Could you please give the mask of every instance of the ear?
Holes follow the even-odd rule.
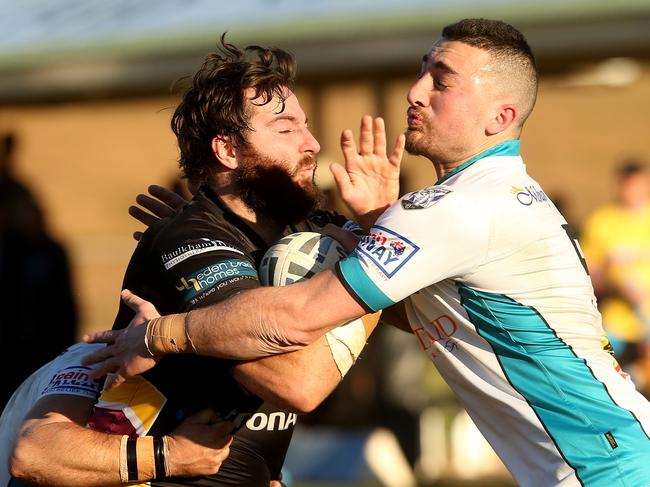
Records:
[[[230,136],[218,135],[211,140],[211,148],[217,160],[224,166],[229,169],[235,169],[239,166],[235,154],[235,149]]]
[[[518,112],[516,106],[511,104],[503,105],[497,107],[496,116],[490,120],[485,130],[486,136],[495,135],[505,131],[512,126],[516,118]]]

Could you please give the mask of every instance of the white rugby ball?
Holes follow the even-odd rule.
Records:
[[[282,286],[308,278],[321,271],[332,266],[343,257],[348,255],[344,247],[336,240],[329,236],[314,232],[299,232],[284,237],[269,248],[263,257],[259,271],[260,280],[263,285]]]

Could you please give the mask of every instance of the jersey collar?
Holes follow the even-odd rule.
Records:
[[[480,153],[464,163],[457,167],[437,181],[436,185],[443,183],[451,177],[467,168],[479,160],[487,157],[502,156],[520,156],[520,140],[510,140],[501,143],[487,150]]]
[[[230,209],[209,185],[205,184],[200,187],[200,192],[202,193],[221,210],[226,220],[241,231],[257,248],[264,248],[268,247],[264,240],[236,214]]]

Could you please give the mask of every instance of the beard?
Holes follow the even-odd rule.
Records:
[[[419,156],[424,154],[424,134],[421,129],[417,129],[407,128],[405,135],[405,149],[409,154]]]
[[[235,171],[235,178],[239,196],[248,207],[270,219],[277,224],[284,226],[294,224],[303,220],[315,209],[322,199],[321,193],[315,183],[314,178],[301,182],[297,181],[293,178],[303,169],[307,167],[315,166],[317,160],[312,156],[307,156],[300,160],[296,168],[291,172],[286,165],[249,148],[245,153],[238,167]]]

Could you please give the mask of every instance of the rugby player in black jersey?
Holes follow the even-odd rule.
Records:
[[[223,41],[219,51],[209,54],[173,115],[172,126],[179,142],[181,168],[190,182],[201,187],[193,200],[178,213],[153,225],[143,236],[129,263],[123,286],[154,304],[162,314],[186,311],[221,301],[243,290],[259,286],[256,269],[268,246],[289,233],[315,229],[331,222],[350,228],[351,223],[342,217],[318,210],[319,193],[313,181],[319,144],[308,129],[306,117],[292,89],[295,67],[292,56],[284,51],[253,46],[242,50]],[[215,475],[191,479],[156,478],[150,485],[265,486],[278,479],[298,413],[310,411],[328,395],[345,373],[337,361],[326,336],[310,346],[295,353],[242,363],[190,355],[165,357],[150,373],[130,379],[115,390],[104,392],[86,424],[94,430],[126,435],[167,435],[182,419],[207,406],[238,426],[228,457]],[[135,313],[122,302],[113,329],[126,327]],[[363,342],[375,324],[362,331]],[[371,122],[367,121],[362,129],[369,130]]]

